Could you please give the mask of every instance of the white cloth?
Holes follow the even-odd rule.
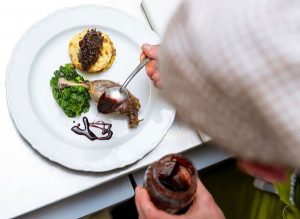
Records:
[[[182,119],[211,136],[216,141],[226,148],[242,157],[269,163],[279,163],[300,169],[300,1],[291,0],[185,0],[169,24],[160,49],[159,60],[159,69],[161,73],[163,87],[162,92],[175,106]]]

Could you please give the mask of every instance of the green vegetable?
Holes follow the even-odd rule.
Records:
[[[55,71],[53,76],[50,81],[50,87],[51,85],[53,95],[56,101],[63,110],[66,115],[70,117],[80,116],[82,112],[87,112],[90,106],[89,102],[90,96],[86,87],[80,86],[72,86],[61,88],[58,87],[58,82],[59,78],[64,78],[69,81],[79,83],[86,82],[82,76],[78,74],[72,64],[65,64]]]

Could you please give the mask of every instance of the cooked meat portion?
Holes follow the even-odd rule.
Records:
[[[62,89],[62,88],[70,86],[81,86],[87,88],[90,95],[97,105],[98,110],[99,102],[101,99],[101,97],[108,88],[120,85],[110,80],[96,80],[85,83],[79,83],[68,81],[64,78],[60,78],[58,82],[58,87]],[[139,99],[137,98],[132,94],[128,91],[129,95],[129,98],[125,101],[113,109],[112,113],[117,113],[127,115],[129,119],[128,122],[130,128],[133,128],[137,126],[141,120],[139,120],[138,116],[138,112],[140,108],[140,106]]]
[[[138,112],[140,108],[140,104],[138,98],[137,98],[129,92],[129,98],[125,101],[112,110],[113,113],[117,113],[127,115],[129,119],[129,127],[132,128],[136,127],[139,123],[140,121],[138,117]],[[92,98],[97,104],[98,107],[99,105],[99,101],[101,101],[101,97],[107,89],[113,87],[118,86],[120,85],[112,81],[106,80],[96,80],[88,83],[89,88],[88,90]]]

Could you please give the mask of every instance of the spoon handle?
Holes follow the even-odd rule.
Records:
[[[145,57],[140,63],[128,77],[123,84],[120,89],[122,91],[125,87],[126,89],[126,87],[136,74],[151,60],[149,58]]]

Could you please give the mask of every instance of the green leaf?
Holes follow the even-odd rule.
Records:
[[[54,75],[50,81],[50,86],[52,89],[53,96],[66,115],[70,117],[80,116],[82,112],[88,112],[90,106],[89,102],[90,98],[88,91],[85,87],[77,86],[66,87],[62,89],[58,89],[58,82],[59,78],[63,77],[67,80],[79,83],[84,82],[88,82],[82,76],[77,73],[73,64],[64,64],[66,65],[60,66],[58,70],[54,71]]]

